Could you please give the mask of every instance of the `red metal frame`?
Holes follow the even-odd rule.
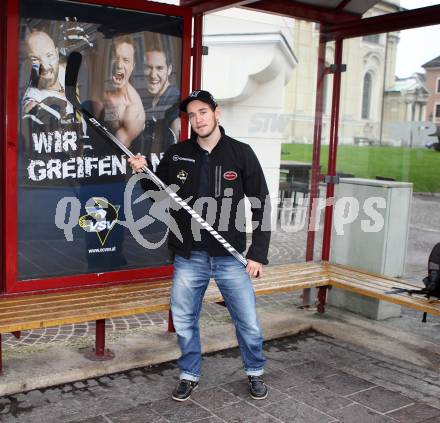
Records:
[[[340,38],[351,38],[386,32],[396,31],[432,25],[440,23],[440,5],[426,7],[382,15],[363,19],[353,22],[349,22],[338,24],[329,22],[325,32],[328,41]]]
[[[201,14],[207,12],[211,13],[217,11],[223,10],[232,7],[237,7],[244,6],[251,3],[256,3],[258,0],[244,0],[240,1],[232,0],[213,0],[209,1],[197,0],[184,0],[180,3],[184,6],[191,7],[194,15]]]
[[[308,208],[308,226],[306,250],[306,261],[313,261],[314,257],[315,229],[316,210],[315,205],[319,197],[319,192],[318,188],[320,177],[320,156],[322,129],[323,93],[323,89],[325,78],[327,74],[325,66],[325,58],[326,42],[321,32],[320,33],[318,52],[316,93],[315,108],[314,141],[313,144],[312,163],[310,193]],[[310,306],[310,288],[303,289],[302,297],[303,307]]]
[[[172,272],[172,266],[164,266],[151,269],[141,269],[51,278],[28,281],[17,281],[17,183],[16,179],[17,169],[17,151],[18,125],[17,121],[18,99],[17,93],[18,81],[17,62],[19,46],[18,34],[19,12],[19,0],[9,0],[1,3],[4,8],[2,30],[7,36],[7,40],[1,40],[9,48],[3,48],[4,72],[2,85],[5,102],[4,109],[4,129],[1,139],[5,161],[3,165],[4,190],[2,197],[2,227],[3,231],[2,242],[3,282],[5,290],[9,293],[75,287],[93,284],[121,283],[129,281],[138,281],[153,278],[169,277]],[[189,8],[139,0],[78,0],[79,3],[105,5],[147,12],[158,13],[183,17],[184,23],[182,46],[182,73],[181,94],[182,98],[186,97],[189,93],[191,50],[191,9]],[[187,138],[187,132],[186,126],[182,124],[181,139]],[[5,207],[6,198],[9,207]]]
[[[308,4],[286,0],[279,0],[275,1],[271,0],[263,0],[258,2],[246,5],[243,7],[259,11],[271,13],[279,15],[291,17],[304,20],[332,24],[350,21],[359,21],[360,15],[342,11],[335,11],[331,9],[319,7]]]
[[[3,143],[0,150],[0,205],[1,215],[4,216],[6,211],[5,202],[5,190],[4,186],[6,178],[5,177],[5,149]],[[4,289],[4,283],[5,279],[3,262],[4,264],[4,253],[6,245],[6,238],[4,235],[4,229],[3,220],[0,218],[0,264],[1,268],[0,279],[0,294]],[[2,2],[0,5],[0,48],[2,52],[6,51],[6,3]],[[5,128],[6,116],[5,112],[6,106],[6,97],[4,94],[0,101],[0,140],[5,140]],[[6,87],[5,69],[6,63],[6,59],[3,54],[0,58],[0,88]]]
[[[351,2],[351,0],[341,0],[339,4],[335,7],[335,10],[338,11],[343,10],[347,4]]]
[[[341,77],[341,72],[343,40],[341,39],[337,39],[335,44],[334,63],[336,70],[333,79],[332,102],[331,119],[328,170],[327,174],[331,177],[336,175],[336,165],[338,138],[339,119],[340,99]],[[322,256],[322,260],[329,261],[333,209],[333,205],[331,200],[334,196],[334,183],[330,182],[327,184],[326,199],[328,202],[325,209],[324,230],[323,235]]]
[[[194,25],[193,60],[193,69],[192,86],[192,90],[197,90],[201,88],[202,72],[202,62],[203,58],[202,54],[203,46],[203,14],[199,14],[194,16]]]
[[[319,195],[318,189],[320,169],[320,155],[322,131],[323,91],[324,84],[327,73],[325,67],[325,60],[326,42],[321,32],[320,34],[318,52],[316,96],[315,105],[315,115],[314,136],[312,160],[312,170],[310,192],[310,197],[308,211],[308,230],[306,250],[306,261],[312,261],[314,257],[314,247],[315,233],[314,229],[315,225],[314,204]]]

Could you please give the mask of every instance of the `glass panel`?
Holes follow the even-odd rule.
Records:
[[[430,251],[440,240],[440,222],[439,205],[440,181],[439,174],[440,164],[439,123],[435,117],[439,111],[440,97],[436,92],[437,79],[440,75],[440,68],[436,65],[438,58],[437,40],[440,35],[440,26],[384,34],[385,44],[366,43],[362,37],[344,41],[343,63],[347,63],[347,71],[342,75],[337,172],[343,178],[336,188],[331,248],[331,260],[394,277],[406,277],[422,285],[422,280],[427,274],[427,264]],[[414,51],[409,45],[420,45],[420,51]],[[365,91],[369,92],[367,103]]]
[[[314,121],[318,36],[318,27],[314,23],[241,9],[230,9],[205,16],[203,44],[209,46],[209,55],[203,58],[203,88],[211,91],[218,100],[222,109],[221,123],[229,135],[252,146],[259,159],[264,171],[272,200],[274,229],[269,258],[271,264],[298,261],[304,261],[307,235],[307,200],[309,196]],[[331,77],[326,82],[326,117],[330,111],[330,105]]]
[[[181,75],[183,22],[180,18],[77,3],[46,0],[20,0],[19,84],[18,91],[20,107],[18,113],[20,134],[18,168],[18,278],[22,280],[158,266],[171,263],[165,241],[167,223],[148,217],[151,201],[147,199],[133,206],[132,201],[124,203],[124,192],[127,180],[131,175],[125,156],[119,150],[89,127],[65,100],[64,81],[67,57],[71,51],[81,51],[83,58],[78,81],[78,94],[83,106],[88,109],[100,120],[127,146],[146,155],[154,168],[167,147],[179,138],[179,121],[177,108]],[[144,216],[142,225],[126,227],[130,210],[135,221]],[[132,200],[140,196],[143,191],[138,182],[133,189]]]

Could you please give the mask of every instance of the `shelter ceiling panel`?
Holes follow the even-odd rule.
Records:
[[[343,11],[362,15],[376,4],[379,3],[379,0],[351,0],[347,2],[342,0],[296,0],[291,3],[301,3],[323,8],[328,9],[336,9],[341,4],[345,5],[342,9]]]

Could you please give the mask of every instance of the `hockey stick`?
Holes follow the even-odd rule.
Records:
[[[136,157],[124,144],[108,131],[106,127],[99,123],[93,115],[81,105],[77,96],[76,90],[78,74],[82,59],[81,53],[77,52],[72,52],[68,57],[65,78],[65,92],[67,100],[71,103],[74,108],[81,112],[86,121],[92,125],[96,131],[106,139],[114,143],[129,157]],[[227,241],[179,196],[153,173],[146,165],[141,168],[159,187],[166,191],[169,196],[178,204],[182,207],[205,229],[232,255],[246,267],[248,261]]]

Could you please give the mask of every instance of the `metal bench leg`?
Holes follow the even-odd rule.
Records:
[[[304,288],[302,292],[302,305],[298,308],[302,308],[302,309],[311,307],[310,306],[310,297],[311,289],[309,288]]]
[[[93,361],[106,361],[114,358],[115,354],[110,350],[105,348],[105,319],[96,320],[95,344],[95,348],[90,350],[83,355],[87,358]]]
[[[3,372],[2,353],[2,335],[0,332],[0,376]]]
[[[173,333],[175,332],[175,328],[174,327],[172,313],[171,309],[169,309],[168,326],[168,332]]]
[[[319,287],[317,297],[318,301],[317,308],[318,313],[322,314],[323,313],[325,312],[326,297],[327,291],[327,287],[325,286],[323,287]]]

